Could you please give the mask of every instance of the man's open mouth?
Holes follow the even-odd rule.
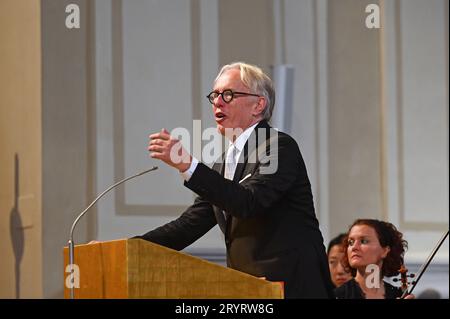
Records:
[[[217,112],[216,114],[215,112],[215,119],[218,123],[219,122],[223,121],[226,117],[226,115],[225,114],[221,112]]]

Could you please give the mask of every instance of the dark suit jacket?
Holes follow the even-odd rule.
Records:
[[[227,264],[231,268],[273,281],[283,281],[285,285],[285,298],[334,298],[333,292],[323,240],[315,214],[311,189],[304,162],[297,144],[289,135],[273,130],[266,121],[261,121],[256,127],[246,144],[237,165],[233,181],[225,179],[223,175],[223,160],[219,160],[211,169],[200,162],[186,186],[199,195],[193,203],[178,219],[138,237],[178,250],[183,249],[202,236],[218,223],[224,234],[227,251]],[[274,166],[274,162],[278,164],[275,172],[267,175],[267,170]],[[241,183],[238,182],[248,174],[252,176]]]

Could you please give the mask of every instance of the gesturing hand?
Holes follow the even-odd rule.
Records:
[[[153,158],[159,159],[182,172],[186,171],[190,166],[192,158],[190,154],[186,151],[179,140],[171,137],[169,133],[166,129],[162,129],[160,132],[152,134],[149,137],[148,151],[150,152],[150,156]]]

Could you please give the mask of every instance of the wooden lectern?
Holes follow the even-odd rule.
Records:
[[[281,299],[284,295],[283,284],[279,282],[271,282],[182,253],[168,248],[139,239],[126,239],[82,245],[77,245],[75,249],[75,263],[79,268],[80,275],[79,280],[80,288],[75,288],[75,298],[143,298],[194,299],[198,298],[231,299],[239,298],[254,299],[264,298],[269,299]],[[69,262],[67,246],[64,250],[64,270]],[[64,296],[69,299],[70,291],[65,284]]]

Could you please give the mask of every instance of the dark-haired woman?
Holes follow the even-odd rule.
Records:
[[[402,235],[393,224],[375,219],[358,219],[353,224],[348,231],[347,236],[343,242],[343,247],[347,257],[343,259],[343,263],[352,273],[354,278],[350,280],[340,287],[336,288],[335,292],[337,299],[392,299],[399,298],[402,294],[401,289],[393,286],[382,279],[386,277],[397,275],[400,268],[403,263],[403,258],[407,244]],[[415,298],[411,294],[408,298]]]

